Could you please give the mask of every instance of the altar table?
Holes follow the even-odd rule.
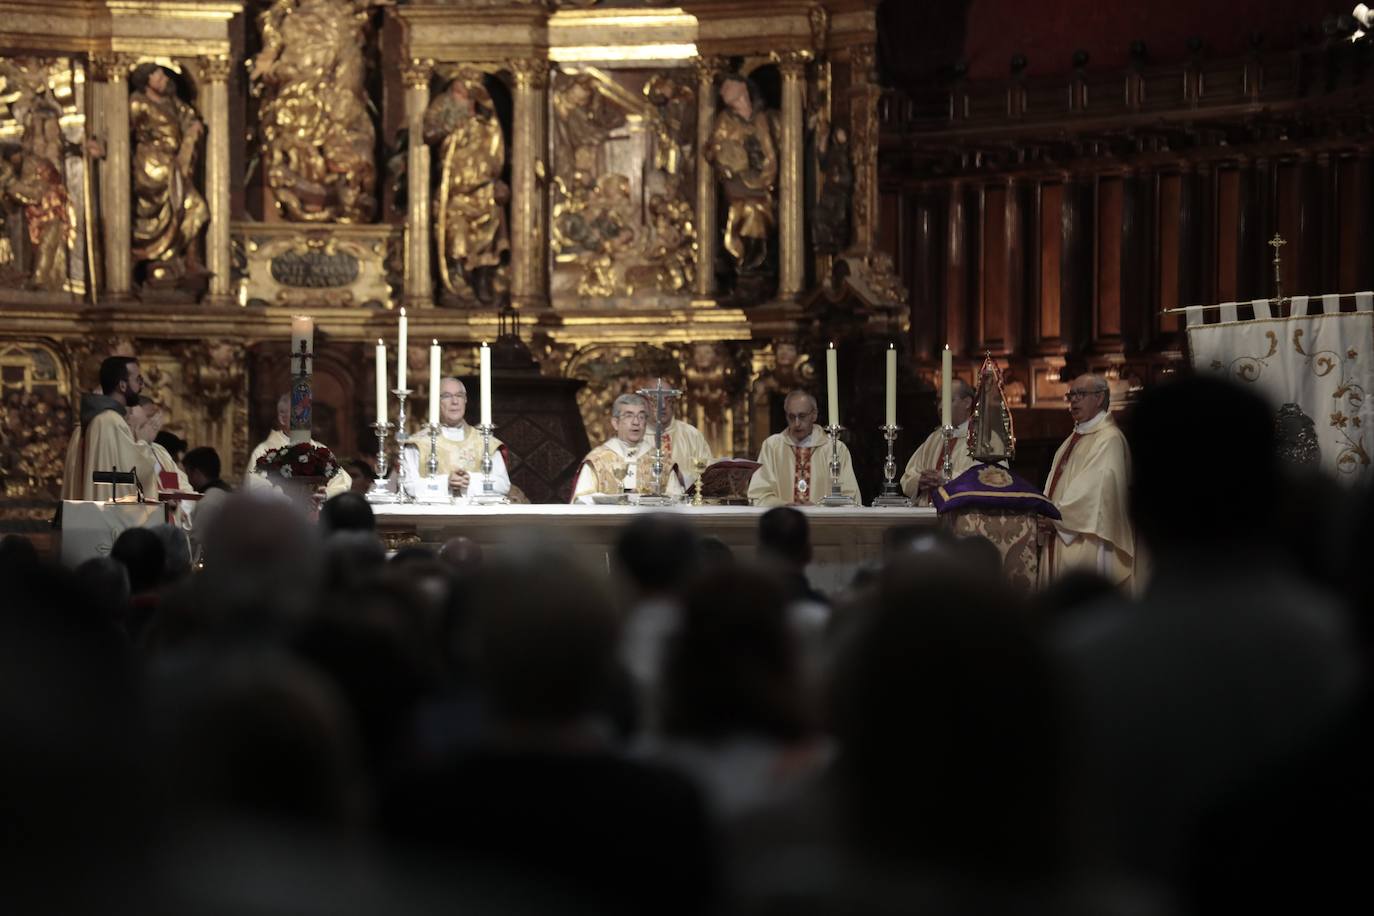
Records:
[[[754,557],[758,519],[767,509],[747,506],[672,506],[668,507],[532,505],[477,506],[454,505],[384,504],[373,506],[380,534],[393,546],[409,541],[436,548],[449,538],[460,535],[473,539],[492,555],[543,543],[565,547],[588,564],[609,569],[616,539],[622,527],[644,512],[666,512],[687,519],[702,536],[714,535],[731,547],[737,559],[747,560]],[[833,594],[847,589],[858,569],[879,563],[885,533],[893,528],[936,526],[937,518],[934,508],[800,507],[810,522],[814,560],[807,573],[814,587]]]

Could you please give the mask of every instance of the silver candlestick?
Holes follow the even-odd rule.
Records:
[[[831,445],[830,476],[831,476],[830,493],[821,500],[821,505],[831,507],[852,506],[856,504],[854,498],[841,492],[840,476],[841,470],[840,450],[843,446],[840,440],[840,434],[845,428],[837,424],[823,427],[830,437]]]
[[[900,490],[895,480],[896,472],[896,463],[894,453],[895,442],[901,427],[896,425],[884,425],[879,428],[883,433],[887,443],[887,453],[883,468],[884,480],[882,493],[871,503],[875,507],[909,507],[913,504]]]
[[[943,434],[945,438],[944,459],[941,469],[941,483],[948,483],[953,477],[953,462],[955,427],[946,424],[943,428]]]
[[[395,436],[398,446],[398,475],[397,502],[404,503],[410,503],[414,501],[413,494],[408,486],[410,476],[403,452],[404,446],[409,440],[409,435],[406,428],[406,401],[411,393],[411,389],[402,389],[398,388],[391,391],[398,401],[399,406],[397,423],[395,429]]]
[[[387,488],[387,480],[388,464],[386,448],[386,439],[395,426],[389,422],[375,422],[371,425],[378,441],[377,461],[377,476],[371,488],[365,496],[370,503],[394,503],[398,496]]]
[[[441,427],[437,424],[430,424],[428,423],[420,428],[428,434],[430,447],[430,451],[427,463],[428,476],[432,478],[438,475],[437,440]]]
[[[495,424],[482,424],[477,427],[483,438],[483,453],[481,464],[483,478],[481,492],[474,493],[469,485],[469,503],[484,505],[509,504],[508,497],[495,493],[492,482],[493,459],[491,453],[491,440]]]

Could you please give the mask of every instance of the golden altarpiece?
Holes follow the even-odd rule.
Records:
[[[778,394],[812,379],[810,357],[837,333],[884,341],[904,331],[908,309],[877,242],[875,0],[682,0],[676,6],[652,0],[264,0],[46,0],[0,3],[0,377],[0,483],[7,526],[50,515],[76,396],[93,388],[99,360],[117,352],[137,355],[169,431],[218,450],[231,479],[271,420],[277,395],[286,389],[289,322],[296,313],[314,317],[316,434],[345,456],[370,454],[371,346],[380,338],[394,346],[397,310],[409,313],[411,373],[424,371],[429,340],[443,343],[447,372],[471,373],[478,345],[510,327],[514,307],[530,373],[577,381],[577,411],[592,442],[602,438],[611,400],[660,376],[685,392],[677,413],[700,427],[718,455],[752,456],[774,423]],[[533,426],[502,431],[515,459],[550,482],[576,466],[565,437]]]

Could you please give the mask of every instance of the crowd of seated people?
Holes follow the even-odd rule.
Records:
[[[413,914],[426,913],[1063,914],[1324,913],[1368,911],[1363,837],[1374,813],[1368,669],[1374,589],[1364,558],[1374,530],[1372,494],[1290,477],[1273,453],[1268,410],[1236,387],[1195,377],[1149,389],[1132,409],[1132,515],[1151,562],[1150,585],[1132,596],[1084,574],[1029,596],[1003,582],[986,546],[935,533],[892,543],[847,593],[823,595],[808,582],[807,516],[785,507],[762,516],[757,551],[736,553],[671,515],[644,515],[625,527],[607,568],[584,568],[553,541],[497,553],[466,539],[386,553],[364,498],[341,493],[311,522],[287,502],[229,493],[200,539],[204,553],[193,571],[178,529],[125,531],[108,556],[67,571],[48,563],[21,537],[0,541],[0,906],[6,914]],[[1196,437],[1197,416],[1220,418],[1217,435]]]

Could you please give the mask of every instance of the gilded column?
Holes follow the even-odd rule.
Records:
[[[102,87],[99,94],[104,112],[104,157],[100,172],[106,293],[111,299],[129,298],[132,286],[131,222],[132,218],[131,161],[129,125],[129,94],[127,76],[133,62],[123,54],[101,54],[92,59],[94,75]]]
[[[715,58],[695,58],[694,65],[697,77],[698,116],[697,121],[697,171],[696,205],[698,250],[696,264],[695,293],[700,296],[711,296],[715,290],[715,260],[718,241],[717,218],[717,199],[714,168],[706,156],[716,111],[716,78],[722,62]]]
[[[405,102],[408,136],[407,167],[407,209],[404,296],[409,305],[430,305],[433,300],[433,286],[430,269],[431,227],[430,150],[424,139],[423,119],[429,103],[429,90],[433,61],[413,59],[401,69],[405,87]]]
[[[853,48],[850,55],[850,96],[851,146],[855,176],[853,206],[853,247],[856,252],[868,253],[874,249],[877,237],[877,223],[879,211],[878,196],[877,163],[879,137],[877,111],[880,90],[875,81],[875,50],[873,45],[861,45]]]
[[[780,56],[779,65],[783,79],[781,140],[779,176],[779,235],[780,239],[779,294],[781,298],[792,298],[801,292],[805,282],[804,243],[803,223],[804,219],[803,143],[803,86],[808,52],[789,52]]]
[[[201,72],[207,84],[207,95],[204,114],[207,126],[206,169],[205,175],[209,220],[206,239],[206,267],[210,271],[209,300],[223,305],[231,300],[231,246],[230,231],[231,209],[229,104],[228,88],[231,60],[228,56],[214,56],[201,59]]]
[[[549,62],[542,58],[511,60],[511,68],[515,78],[514,107],[514,125],[512,145],[511,252],[511,299],[518,305],[545,306],[548,297],[546,225],[542,190],[539,175],[545,144],[546,96],[549,79]]]

